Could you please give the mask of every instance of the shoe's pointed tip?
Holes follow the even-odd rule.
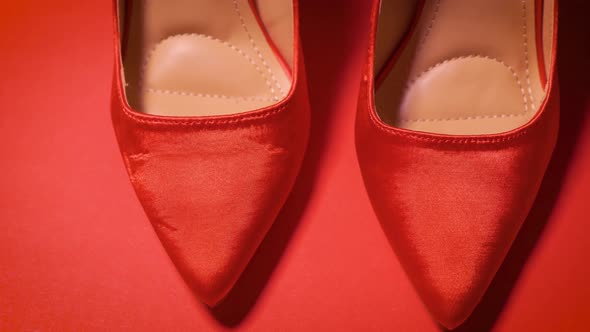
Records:
[[[155,228],[160,240],[184,281],[188,286],[197,300],[211,308],[218,306],[230,292],[244,271],[258,247],[263,238],[260,234],[265,235],[273,220],[266,218],[257,220],[242,218],[228,218],[226,219],[219,219],[214,223],[200,223],[205,226],[210,226],[206,232],[202,229],[195,230],[194,224],[174,222],[171,227],[165,228],[161,227]],[[248,226],[250,229],[235,226],[236,224]],[[237,223],[233,220],[246,220],[242,223]],[[259,233],[250,235],[247,233]]]
[[[480,301],[502,263],[522,223],[526,211],[519,208],[513,217],[503,215],[503,205],[489,204],[486,199],[460,187],[462,193],[447,197],[437,197],[435,191],[424,194],[426,201],[435,203],[427,205],[409,200],[404,200],[399,203],[379,206],[381,224],[396,253],[401,264],[420,297],[436,321],[449,330],[455,329],[466,321]],[[405,210],[401,215],[390,206],[404,206]],[[474,219],[469,217],[470,211],[479,211],[479,215]],[[511,193],[503,197],[515,196]]]
[[[436,317],[438,321],[439,324],[443,327],[448,330],[453,330],[457,328],[463,324],[467,319],[470,315],[471,314],[459,314],[461,315],[456,315],[440,316]]]
[[[480,295],[483,291],[479,290],[473,290],[472,292],[468,292],[462,296],[446,296],[443,298],[439,297],[438,299],[424,302],[431,313],[433,318],[443,327],[448,330],[453,330],[465,323],[475,309],[479,301]]]
[[[198,300],[210,308],[214,308],[224,301],[227,295],[233,287],[238,276],[231,275],[221,276],[217,279],[203,278],[203,274],[196,274],[192,272],[188,273],[180,271],[184,276],[184,278]]]
[[[210,308],[214,308],[220,304],[223,300],[225,298],[225,294],[217,295],[213,295],[205,296],[197,294],[197,296],[203,304]]]

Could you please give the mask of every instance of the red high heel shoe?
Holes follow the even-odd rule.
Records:
[[[448,328],[455,328],[468,317],[480,300],[502,262],[533,203],[550,159],[557,137],[559,104],[555,70],[557,1],[523,0],[448,0],[407,1],[401,0],[375,0],[371,22],[371,40],[360,94],[356,132],[358,156],[367,190],[378,218],[411,281],[433,316]],[[401,43],[407,25],[411,27]]]
[[[219,302],[230,290],[258,247],[288,196],[299,170],[307,144],[309,128],[309,110],[306,81],[298,31],[298,1],[242,0],[152,1],[114,2],[115,19],[115,62],[112,101],[112,119],[124,161],[135,191],[161,241],[175,264],[203,302],[212,306]]]

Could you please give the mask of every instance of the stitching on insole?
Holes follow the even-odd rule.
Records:
[[[411,119],[402,119],[396,120],[401,123],[406,122],[435,122],[454,121],[458,121],[479,120],[497,118],[508,118],[526,116],[529,112],[524,113],[512,114],[494,114],[482,116],[472,116],[452,118],[443,118],[433,119],[429,118]],[[376,107],[378,113],[382,113],[382,109],[380,107]]]
[[[515,114],[493,114],[481,116],[473,116],[450,118],[430,118],[408,119],[399,119],[398,122],[440,122],[445,121],[468,120],[492,118],[515,117],[520,116],[524,116],[530,112],[532,108],[529,109],[526,94],[521,81],[517,73],[514,68],[499,59],[488,56],[473,54],[475,55],[467,55],[451,58],[438,63],[430,67],[416,76],[417,77],[409,82],[404,93],[404,96],[413,86],[413,85],[425,75],[435,69],[441,66],[449,63],[455,61],[467,59],[482,59],[496,62],[502,65],[510,71],[520,89],[523,98],[524,112]]]
[[[484,119],[501,118],[509,118],[526,116],[528,113],[518,113],[516,114],[493,114],[482,116],[469,116],[465,117],[447,118],[443,118],[433,119],[429,118],[411,119],[401,119],[397,121],[401,122],[434,122],[455,121],[478,120]]]
[[[142,88],[144,85],[145,75],[148,66],[154,54],[160,47],[174,39],[185,37],[190,37],[207,39],[216,42],[220,43],[236,52],[247,60],[255,69],[267,83],[268,86],[271,83],[266,79],[262,70],[258,64],[246,53],[241,49],[230,43],[214,37],[213,36],[195,33],[184,33],[182,34],[173,35],[165,38],[153,46],[146,57],[142,68],[140,74],[138,85]]]
[[[528,26],[527,3],[528,0],[521,0],[522,6],[523,33],[524,60],[525,62],[525,71],[526,79],[528,87],[528,91],[531,108],[535,110],[535,103],[534,99],[531,85],[530,72],[530,62],[528,46]]]
[[[214,94],[198,93],[182,91],[147,88],[143,91],[150,93],[171,95],[186,96],[202,98],[220,99],[224,99],[233,101],[237,102],[250,101],[273,101],[273,98],[255,97],[230,96],[224,95]]]
[[[240,10],[240,7],[237,0],[233,0],[234,8],[235,12],[238,14],[243,29],[246,33],[254,50],[257,54],[264,67],[265,67],[268,73],[281,95],[285,94],[283,87],[279,83],[274,73],[258,47],[248,28],[244,18]],[[280,99],[276,94],[275,89],[271,87],[271,92],[277,101]]]
[[[437,0],[432,18],[426,30],[419,47],[421,49],[425,45],[428,38],[433,28],[435,22],[438,17],[439,12],[440,8],[441,0]]]

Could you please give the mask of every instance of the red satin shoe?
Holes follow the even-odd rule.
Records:
[[[360,94],[356,132],[357,152],[366,187],[376,214],[400,261],[421,298],[435,318],[447,328],[455,328],[469,316],[491,282],[516,236],[534,201],[553,151],[557,136],[559,104],[555,68],[557,1],[470,0],[432,1],[376,0],[372,12],[370,43]]]
[[[115,22],[115,62],[112,101],[112,119],[126,168],[137,195],[166,250],[200,300],[211,306],[217,304],[230,290],[252,257],[283,205],[297,176],[307,144],[310,121],[307,88],[298,31],[298,1],[244,0],[223,1],[211,0],[114,2]]]

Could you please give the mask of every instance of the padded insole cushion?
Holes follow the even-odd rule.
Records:
[[[506,132],[526,124],[536,113],[545,95],[540,79],[535,36],[535,0],[427,0],[424,4],[414,31],[394,66],[377,90],[376,103],[380,117],[390,125],[411,130],[443,134],[466,135],[488,134]],[[380,22],[396,14],[384,2]],[[381,46],[376,56],[383,58],[382,52],[392,52]],[[387,2],[396,0],[382,0]]]
[[[288,66],[291,66],[293,30],[292,5],[290,0],[280,0],[270,4],[265,0],[259,1],[260,11],[270,26],[270,36],[277,38],[277,51],[273,50],[257,19],[256,6],[245,0],[136,0],[130,5],[131,12],[126,15],[127,42],[123,60],[126,84],[126,94],[131,107],[143,113],[167,116],[204,116],[233,114],[257,109],[275,104],[284,98],[291,88],[291,79]],[[283,64],[279,50],[285,52]]]

